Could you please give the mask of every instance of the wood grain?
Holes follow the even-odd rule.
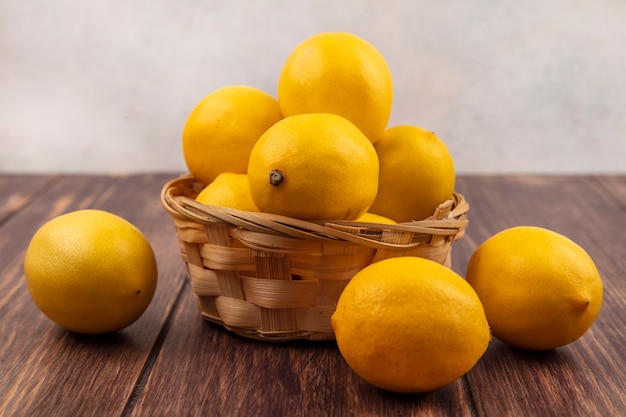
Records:
[[[459,182],[459,188],[471,196],[471,216],[468,237],[462,246],[466,246],[461,267],[465,268],[471,250],[493,234],[506,228],[519,225],[533,225],[549,228],[567,236],[586,249],[597,265],[603,278],[604,286],[603,309],[595,324],[583,338],[567,346],[548,352],[534,353],[512,349],[495,340],[469,377],[479,415],[519,415],[522,409],[525,416],[599,416],[618,415],[615,411],[626,412],[626,365],[624,354],[626,343],[624,275],[626,246],[621,231],[626,230],[626,213],[621,205],[616,204],[616,197],[597,187],[595,180],[585,177],[557,177],[473,178],[463,177]],[[623,176],[618,183],[626,184]]]
[[[462,380],[436,392],[420,395],[398,395],[376,389],[357,377],[346,365],[333,342],[303,342],[275,343],[244,339],[201,319],[187,285],[176,314],[173,318],[170,332],[133,414],[138,416],[155,415],[216,416],[239,415],[280,416],[324,416],[440,415],[472,416]]]
[[[0,267],[0,333],[2,337],[2,358],[0,365],[0,415],[102,415],[104,409],[112,415],[120,415],[132,393],[183,281],[179,264],[174,261],[177,248],[167,218],[159,204],[158,194],[165,177],[151,176],[132,177],[122,176],[109,178],[81,176],[61,178],[51,182],[45,190],[41,190],[36,179],[30,190],[37,195],[28,196],[22,183],[18,192],[29,202],[0,227],[0,246],[2,253],[2,263]],[[167,275],[169,279],[160,279],[154,301],[141,319],[127,329],[112,335],[96,337],[86,337],[67,332],[43,316],[31,301],[24,283],[22,272],[23,258],[28,242],[38,227],[49,219],[62,213],[81,208],[98,208],[108,210],[128,219],[139,227],[153,244],[158,259],[161,276]]]
[[[349,369],[333,342],[294,342],[277,344],[245,339],[201,319],[179,253],[172,222],[159,204],[160,187],[176,174],[105,176],[0,176],[0,416],[68,415],[157,416],[243,415],[336,416],[607,416],[626,415],[626,325],[626,238],[626,176],[460,176],[457,189],[470,201],[469,224],[465,238],[453,245],[452,268],[464,277],[468,259],[482,241],[508,227],[525,224],[547,227],[571,238],[588,251],[598,266],[604,281],[604,306],[596,323],[586,335],[570,345],[548,352],[528,352],[509,348],[494,339],[485,355],[467,375],[443,389],[420,395],[400,395],[370,387]],[[67,332],[43,316],[32,303],[23,281],[23,258],[28,242],[39,226],[52,217],[68,211],[88,207],[109,210],[136,224],[148,236],[159,262],[159,282],[153,303],[134,325],[116,334],[89,338]]]
[[[53,183],[55,178],[50,176],[20,175],[2,175],[0,178],[0,224],[5,221],[27,204],[29,200],[36,196],[36,194],[46,186]]]

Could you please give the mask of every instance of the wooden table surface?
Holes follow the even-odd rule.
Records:
[[[626,416],[626,176],[459,176],[456,188],[470,201],[469,224],[465,237],[453,245],[453,269],[463,275],[470,255],[489,236],[505,228],[518,225],[538,225],[565,234],[587,250],[596,263],[604,282],[604,305],[599,317],[587,334],[573,344],[551,351],[536,353],[511,349],[494,339],[477,365],[463,378],[435,392],[411,395],[391,393],[372,387],[355,375],[343,360],[334,342],[294,342],[278,344],[245,339],[203,320],[196,309],[178,248],[173,226],[159,199],[160,188],[177,174],[86,176],[41,176],[1,175],[0,185],[0,416],[389,416]],[[137,322],[116,334],[87,337],[67,332],[42,315],[30,299],[23,277],[23,257],[30,238],[44,222],[57,215],[80,208],[100,208],[117,214],[136,224],[150,240],[158,260],[159,284],[151,305]]]

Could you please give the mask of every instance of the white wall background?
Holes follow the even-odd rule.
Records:
[[[435,131],[448,145],[459,173],[534,172],[626,172],[626,2],[622,0],[534,0],[497,2],[489,0],[379,0],[256,0],[0,0],[0,172],[106,172],[185,171],[179,136],[190,109],[207,93],[226,84],[252,85],[275,95],[278,73],[291,48],[307,37],[322,31],[350,31],[373,43],[385,56],[395,79],[395,96],[391,124],[416,124]]]

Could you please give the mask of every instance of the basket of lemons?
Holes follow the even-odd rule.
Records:
[[[199,310],[205,318],[248,338],[276,341],[299,339],[327,340],[336,338],[330,321],[340,295],[353,276],[367,266],[384,259],[405,256],[425,258],[449,267],[452,242],[462,237],[467,225],[468,202],[455,189],[454,163],[444,143],[433,132],[411,125],[388,127],[394,89],[390,70],[380,52],[366,41],[348,32],[319,33],[298,45],[288,57],[279,76],[277,99],[257,88],[240,85],[223,87],[208,94],[192,110],[183,129],[183,151],[189,173],[164,184],[161,202],[172,218]]]

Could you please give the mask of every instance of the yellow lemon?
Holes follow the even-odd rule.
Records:
[[[188,168],[192,175],[206,185],[211,183],[221,172],[246,173],[249,155],[254,144],[265,131],[282,117],[277,100],[262,90],[247,86],[236,85],[223,87],[210,93],[198,103],[187,118],[182,135],[183,154]]]
[[[248,170],[248,176],[252,198],[260,211],[308,220],[315,219],[353,220],[365,213],[375,198],[378,180],[378,160],[373,146],[360,130],[345,118],[332,114],[304,114],[284,118],[266,131],[256,144],[251,152]]]
[[[396,222],[386,217],[378,215],[373,213],[367,212],[357,219],[357,221],[362,222],[380,223],[383,224],[396,224]]]
[[[195,200],[207,205],[215,205],[233,208],[239,210],[257,212],[258,210],[251,197],[247,174],[220,173],[214,181],[201,190]]]
[[[56,217],[39,228],[32,238],[25,254],[24,273],[28,289],[33,300],[40,310],[53,321],[71,331],[88,334],[96,334],[114,332],[130,325],[141,316],[151,301],[157,285],[157,264],[151,246],[142,233],[131,223],[109,212],[97,210],[79,210]]]
[[[391,113],[393,97],[393,85],[391,73],[383,56],[375,47],[363,39],[353,34],[342,32],[327,32],[317,34],[303,41],[291,52],[283,66],[279,76],[278,89],[278,99],[281,110],[284,116],[306,113],[331,113],[340,115],[348,119],[358,126],[371,141],[375,142],[385,129]]]
[[[591,326],[600,312],[603,292],[601,278],[591,258],[580,246],[566,237],[553,231],[539,227],[521,226],[504,230],[485,241],[472,255],[468,264],[466,277],[481,299],[494,336],[511,346],[533,350],[547,350],[568,344],[580,338]]]
[[[490,331],[481,302],[474,291],[464,279],[451,270],[433,261],[415,257],[398,257],[383,260],[368,266],[355,275],[342,292],[331,320],[340,352],[354,372],[371,384],[383,389],[400,392],[422,392],[434,390],[455,381],[471,369],[487,349],[490,339]]]
[[[424,219],[433,214],[438,205],[452,197],[455,184],[455,172],[453,160],[445,144],[434,133],[415,126],[403,125],[387,129],[375,145],[380,165],[380,173],[378,194],[370,209],[371,212],[390,218],[397,222],[405,222]]]

